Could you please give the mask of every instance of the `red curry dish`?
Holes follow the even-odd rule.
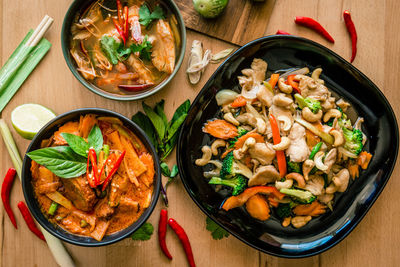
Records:
[[[31,169],[34,192],[42,212],[46,215],[49,221],[74,234],[92,237],[99,241],[106,235],[114,233],[126,228],[135,222],[150,205],[153,191],[153,184],[155,173],[153,157],[135,134],[124,126],[120,120],[114,117],[100,117],[90,114],[80,117],[80,121],[71,121],[64,124],[48,139],[42,141],[40,149],[27,153],[32,160]]]

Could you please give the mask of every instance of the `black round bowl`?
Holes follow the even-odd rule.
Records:
[[[148,219],[155,207],[158,199],[161,183],[161,177],[159,165],[155,163],[155,175],[154,188],[151,203],[138,220],[128,227],[120,231],[110,235],[105,236],[100,242],[90,237],[82,236],[70,233],[60,227],[49,222],[41,210],[36,199],[31,181],[32,177],[30,170],[31,163],[31,159],[25,155],[22,168],[22,186],[25,199],[30,211],[39,224],[50,233],[58,238],[71,244],[90,247],[108,245],[124,239],[134,232]],[[47,124],[36,134],[28,148],[26,153],[40,148],[41,141],[51,136],[57,129],[61,125],[69,121],[78,120],[80,115],[93,114],[104,116],[110,116],[115,117],[121,120],[125,126],[138,136],[154,159],[154,162],[158,162],[158,157],[155,149],[146,135],[137,125],[127,118],[118,113],[104,109],[96,108],[84,108],[71,111],[58,116]]]
[[[185,55],[186,41],[186,30],[182,16],[177,6],[173,0],[160,0],[161,3],[167,7],[175,17],[178,23],[178,28],[181,40],[177,55],[176,56],[175,69],[168,77],[159,84],[149,89],[133,94],[122,95],[110,93],[96,86],[84,78],[77,70],[76,64],[69,51],[71,34],[71,27],[77,14],[82,14],[91,4],[98,0],[74,0],[67,12],[64,18],[61,34],[61,42],[63,54],[66,62],[70,70],[79,82],[92,92],[109,99],[124,101],[136,100],[144,98],[154,94],[163,88],[171,81],[178,71],[181,66]]]
[[[332,51],[310,40],[293,36],[267,36],[246,44],[225,60],[205,85],[194,101],[180,133],[177,149],[177,161],[181,178],[188,193],[201,210],[233,235],[245,243],[259,250],[272,255],[291,258],[311,256],[322,252],[332,247],[348,235],[362,219],[378,197],[390,177],[396,161],[399,145],[399,136],[397,122],[395,115],[386,98],[373,82],[352,65]],[[220,114],[220,109],[217,105],[215,95],[220,89],[231,88],[240,91],[237,76],[241,74],[241,70],[249,67],[254,58],[264,59],[268,64],[269,75],[274,71],[307,66],[312,70],[322,66],[323,72],[321,76],[328,88],[351,103],[354,110],[365,119],[362,130],[369,136],[365,147],[373,156],[368,169],[362,171],[360,177],[351,183],[346,192],[335,196],[334,210],[314,219],[300,229],[290,227],[282,228],[280,220],[273,215],[270,219],[264,222],[252,218],[243,207],[234,209],[227,212],[220,209],[220,205],[229,194],[227,190],[216,192],[203,176],[203,171],[209,170],[210,166],[199,167],[194,164],[195,159],[200,158],[202,154],[200,149],[203,145],[211,143],[210,136],[203,133],[202,128],[206,121]]]

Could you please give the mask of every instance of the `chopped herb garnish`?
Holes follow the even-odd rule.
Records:
[[[161,7],[160,6],[156,6],[153,12],[151,12],[146,4],[144,4],[140,7],[139,12],[139,23],[147,27],[153,20],[158,19],[163,19],[165,18],[164,13]]]

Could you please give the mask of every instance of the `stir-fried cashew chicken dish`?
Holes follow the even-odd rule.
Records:
[[[272,213],[281,219],[283,228],[291,225],[295,228],[301,228],[311,220],[333,209],[333,203],[338,193],[345,193],[351,180],[359,177],[360,168],[366,170],[373,155],[363,150],[367,138],[361,128],[363,117],[352,122],[346,113],[351,105],[343,99],[334,97],[320,77],[322,68],[315,68],[311,74],[307,67],[284,73],[275,73],[266,78],[267,64],[263,59],[254,58],[250,68],[242,70],[242,76],[237,77],[241,88],[240,93],[227,89],[220,90],[216,95],[217,104],[221,107],[222,115],[217,118],[212,118],[204,124],[203,131],[213,137],[211,144],[201,147],[202,157],[195,161],[196,166],[204,166],[208,168],[204,175],[210,185],[215,186],[215,190],[230,190],[231,196],[222,203],[222,209],[227,211],[244,205],[250,217],[263,221],[268,220]]]

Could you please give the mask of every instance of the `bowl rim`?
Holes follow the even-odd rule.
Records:
[[[112,244],[121,240],[129,236],[144,224],[152,214],[158,201],[161,185],[161,171],[158,164],[154,164],[155,170],[155,174],[154,176],[152,201],[150,205],[142,215],[133,223],[126,228],[122,229],[122,231],[138,223],[135,227],[123,234],[112,239],[113,240],[101,241],[91,240],[91,242],[86,242],[78,241],[68,237],[55,230],[60,226],[55,226],[46,219],[44,220],[38,214],[45,216],[41,210],[36,208],[37,204],[33,204],[36,200],[30,198],[27,192],[27,187],[30,186],[32,187],[31,182],[30,166],[26,167],[32,160],[25,154],[27,153],[42,140],[42,135],[45,134],[50,126],[55,127],[59,121],[68,116],[78,116],[81,114],[97,114],[100,112],[121,119],[124,124],[130,124],[143,138],[140,139],[148,149],[149,153],[151,153],[155,162],[159,162],[159,158],[153,145],[143,130],[135,123],[117,112],[101,108],[79,108],[61,114],[56,117],[43,126],[31,141],[25,153],[23,161],[21,180],[24,197],[28,207],[35,220],[47,231],[54,236],[62,240],[71,244],[88,247],[97,247]],[[77,236],[81,237],[81,235],[71,233],[60,227],[63,230],[73,236]],[[113,234],[118,234],[120,231],[119,231]]]
[[[313,252],[304,251],[299,254],[291,254],[290,252],[282,253],[276,253],[260,247],[246,240],[238,234],[233,232],[218,221],[216,217],[208,212],[196,198],[191,193],[192,190],[186,181],[185,174],[180,158],[182,157],[181,146],[180,145],[184,138],[184,127],[182,127],[180,131],[177,144],[176,159],[182,182],[187,193],[204,214],[210,218],[221,227],[245,244],[261,252],[274,256],[292,259],[304,258],[314,256],[324,252],[335,246],[350,234],[366,215],[380,195],[391,177],[398,157],[399,148],[397,145],[394,157],[394,162],[387,173],[387,178],[379,189],[378,189],[373,197],[371,202],[361,216],[354,218],[353,222],[348,230],[340,234],[339,238],[327,246]],[[363,73],[345,59],[330,49],[320,44],[309,39],[293,35],[277,35],[275,34],[262,37],[249,42],[239,48],[226,58],[214,72],[198,93],[193,101],[188,113],[189,115],[193,108],[200,100],[205,92],[210,86],[218,73],[225,67],[225,63],[238,54],[249,47],[251,47],[269,40],[282,39],[287,41],[294,40],[301,41],[312,45],[323,50],[327,53],[340,60],[348,68],[373,85],[384,101],[394,120],[394,136],[396,144],[399,144],[399,130],[396,115],[390,103],[381,90]]]
[[[137,95],[128,95],[126,96],[109,93],[102,89],[95,86],[82,77],[75,67],[69,56],[69,50],[68,37],[70,30],[67,26],[70,21],[70,16],[73,20],[79,6],[83,0],[74,0],[67,10],[63,20],[61,32],[61,44],[63,56],[68,67],[77,80],[85,87],[96,94],[109,99],[121,101],[128,101],[139,100],[150,96],[160,91],[173,79],[179,70],[183,62],[185,56],[187,39],[186,34],[186,27],[182,15],[174,1],[170,0],[160,0],[167,3],[172,12],[176,16],[181,36],[181,49],[178,60],[172,73],[167,78],[150,90]],[[89,0],[93,2],[96,0]]]

